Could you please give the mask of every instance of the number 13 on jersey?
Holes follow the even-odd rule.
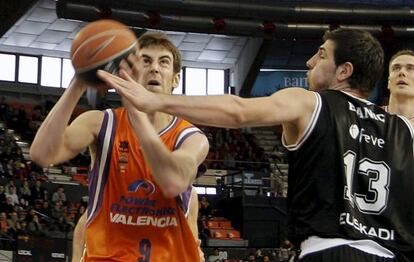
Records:
[[[344,198],[350,201],[352,207],[357,206],[362,213],[379,215],[386,209],[388,200],[390,177],[391,171],[388,165],[383,161],[376,161],[366,158],[358,161],[358,170],[355,170],[356,158],[356,154],[351,151],[347,151],[344,155],[344,164],[346,179],[346,184],[344,190]],[[353,191],[354,181],[357,177],[356,176],[368,176],[368,184],[364,192],[359,192],[357,193]]]

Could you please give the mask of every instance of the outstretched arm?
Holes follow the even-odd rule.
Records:
[[[238,128],[249,126],[266,126],[286,123],[296,125],[309,121],[315,106],[315,98],[314,93],[300,88],[289,88],[275,93],[271,96],[258,98],[241,98],[233,95],[211,96],[175,96],[152,93],[139,84],[132,80],[125,71],[121,70],[119,77],[110,74],[102,71],[98,72],[99,77],[109,85],[115,88],[118,93],[130,101],[135,107],[144,112],[151,113],[158,111],[180,116],[194,123],[222,127]]]

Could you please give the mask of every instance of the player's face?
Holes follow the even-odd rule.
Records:
[[[179,74],[173,72],[173,62],[174,62],[172,53],[163,47],[161,46],[151,46],[139,50],[137,55],[138,57],[138,65],[139,71],[138,82],[144,86],[150,91],[160,93],[171,94],[173,88],[177,87],[179,82]]]
[[[335,76],[337,66],[335,65],[334,56],[334,43],[328,39],[323,45],[321,45],[315,55],[314,55],[308,60],[306,64],[308,68],[307,77],[309,85],[309,89],[313,91],[324,90],[329,88],[336,84],[336,74]]]
[[[408,55],[401,55],[394,59],[391,63],[389,67],[389,77],[388,88],[393,95],[408,96],[414,96],[414,56]]]

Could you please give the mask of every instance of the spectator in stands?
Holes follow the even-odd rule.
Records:
[[[0,227],[1,229],[5,228],[6,230],[8,229],[7,216],[5,212],[1,212],[0,215]]]
[[[257,248],[255,251],[255,256],[256,260],[261,262],[263,259],[263,253],[261,248]]]
[[[199,216],[202,218],[211,217],[212,215],[212,211],[211,206],[209,202],[205,196],[202,196],[199,205]]]
[[[208,262],[215,262],[218,261],[216,260],[221,261],[220,252],[221,251],[217,248],[216,247],[211,255],[209,255],[208,260]]]
[[[12,211],[14,212],[9,213],[9,218],[7,220],[8,228],[14,230],[16,233],[17,231],[18,224],[19,222],[18,215],[16,211]]]
[[[52,218],[52,212],[48,201],[43,201],[42,204],[41,209],[40,207],[37,211],[48,218]]]
[[[15,211],[15,206],[14,206],[12,197],[7,197],[6,195],[6,203],[2,205],[1,204],[1,209],[0,211],[2,212],[11,213],[11,212]]]
[[[16,187],[13,185],[9,185],[8,189],[9,188],[8,193],[6,193],[6,198],[10,198],[12,199],[12,203],[13,207],[15,205],[19,205],[19,198],[16,192]]]
[[[0,249],[3,250],[12,250],[14,246],[13,244],[14,241],[12,233],[6,228],[8,227],[1,227],[0,232]]]
[[[0,185],[0,206],[6,203],[6,195],[4,191],[4,186],[2,185]]]
[[[57,226],[58,230],[64,233],[66,237],[69,232],[73,231],[74,227],[74,224],[68,224],[66,219],[65,216],[64,216],[57,218],[57,221],[55,221],[55,225]]]
[[[27,226],[27,222],[25,220],[21,220],[20,222],[20,226],[17,233],[19,234],[17,235],[29,235],[28,227]]]
[[[39,236],[44,236],[45,234],[42,224],[40,223],[38,215],[34,214],[33,217],[33,219],[29,222],[28,223],[28,230],[29,234]]]
[[[19,192],[20,190],[20,197],[24,198],[25,200],[30,201],[31,199],[31,190],[29,185],[29,181],[28,183],[27,179],[24,179],[22,186],[21,185]]]
[[[36,180],[35,184],[31,189],[31,195],[32,203],[33,203],[37,200],[43,200],[44,198],[44,188],[42,186],[42,181],[40,180]]]
[[[76,215],[74,219],[74,222],[77,223],[81,216],[85,213],[86,209],[84,205],[80,205],[76,213]]]
[[[247,261],[250,262],[257,262],[256,259],[255,254],[254,253],[250,253],[247,258]]]
[[[22,210],[27,210],[29,206],[29,201],[25,200],[27,199],[21,198],[20,197],[19,205],[15,207],[16,212],[17,211]]]
[[[54,208],[52,210],[52,218],[56,219],[57,220],[62,217],[63,217],[64,213],[62,205],[63,207],[63,205],[61,201],[57,201],[55,204]]]
[[[59,186],[56,192],[53,193],[52,198],[52,202],[55,203],[58,201],[62,201],[64,204],[66,201],[66,193],[65,195],[63,186]]]
[[[43,197],[42,201],[48,201],[52,200],[50,198],[49,192],[45,187],[43,190]]]
[[[9,178],[13,178],[14,176],[14,160],[12,159],[8,159],[6,162],[5,168],[4,172],[5,170],[5,176]],[[10,150],[12,149],[8,148],[7,147],[6,151],[8,154],[12,151]]]
[[[291,256],[291,251],[293,247],[292,243],[288,240],[287,239],[283,241],[280,246],[280,260],[281,262],[285,262],[289,261],[289,260]]]
[[[4,159],[0,159],[0,177],[2,177],[2,178],[6,176],[5,164],[4,164],[2,160]],[[1,147],[1,144],[0,146]],[[1,149],[0,150],[1,152]]]
[[[271,262],[270,257],[269,255],[264,255],[262,259],[262,262]]]

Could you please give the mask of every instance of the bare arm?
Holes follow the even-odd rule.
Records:
[[[198,225],[198,213],[199,209],[198,204],[198,195],[195,189],[193,187],[192,191],[190,204],[189,209],[189,213],[187,219],[188,222],[194,237],[198,245],[198,248],[200,256],[200,262],[204,262],[205,261],[203,252],[201,249],[201,242],[199,238]]]
[[[195,189],[193,188],[192,188],[190,205],[189,206],[189,211],[187,219],[192,232],[195,239],[198,240],[199,236],[198,227],[198,213],[199,209],[198,200],[198,195]]]
[[[76,225],[73,233],[72,254],[72,262],[80,262],[83,255],[85,243],[85,239],[86,221],[86,211],[79,219]]]
[[[80,98],[87,88],[85,84],[75,78],[62,96],[45,119],[37,132],[30,149],[30,153],[32,160],[42,166],[46,166],[63,162],[72,158],[93,142],[99,129],[100,124],[103,118],[103,113],[99,111],[89,111],[84,113],[74,120],[69,127],[68,124],[73,111]]]
[[[174,197],[185,191],[194,179],[197,172],[197,168],[204,160],[208,152],[209,147],[207,138],[203,134],[197,133],[192,135],[186,139],[179,148],[171,152],[161,141],[155,129],[150,122],[146,114],[139,111],[125,103],[127,109],[130,122],[140,142],[143,153],[146,161],[149,165],[153,176],[166,197]]]
[[[289,88],[275,93],[271,96],[267,97],[253,98],[241,98],[233,95],[211,96],[174,96],[152,93],[131,79],[125,72],[121,70],[121,74],[122,78],[100,71],[98,75],[110,85],[116,89],[119,94],[129,100],[135,107],[144,112],[151,113],[158,111],[180,116],[194,123],[222,127],[238,128],[249,126],[267,126],[287,123],[295,125],[304,123],[304,120],[309,120],[315,106],[315,98],[314,93],[300,88]]]

